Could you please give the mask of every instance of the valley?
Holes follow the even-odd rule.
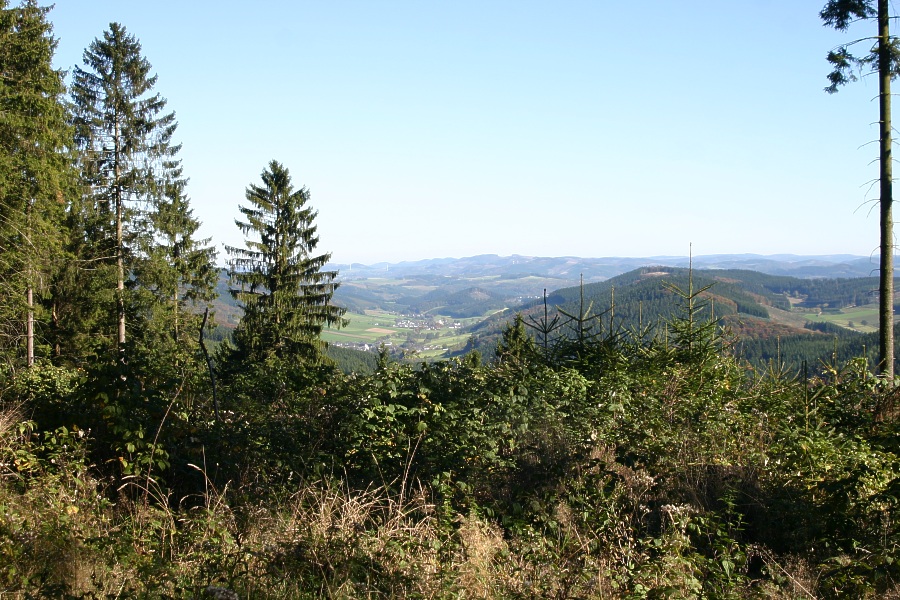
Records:
[[[876,347],[872,339],[877,329],[876,283],[868,259],[840,255],[818,257],[734,255],[717,256],[585,259],[485,255],[458,259],[437,259],[397,264],[335,265],[341,280],[333,301],[346,309],[347,327],[323,329],[322,337],[333,348],[373,353],[383,346],[393,357],[411,360],[440,360],[476,349],[489,361],[504,328],[518,311],[524,315],[533,333],[544,312],[543,294],[547,293],[548,318],[583,311],[582,297],[593,319],[608,330],[627,331],[650,325],[656,329],[679,313],[679,298],[669,287],[703,289],[702,300],[710,305],[706,318],[714,317],[740,340],[740,352],[755,365],[774,360],[793,363],[823,361],[838,348],[840,356],[853,357]],[[225,339],[240,320],[240,310],[229,296],[225,274],[219,280],[219,297],[214,306],[220,327],[215,337]],[[694,264],[692,281],[686,267]],[[566,327],[561,327],[557,334],[566,335]]]
[[[464,346],[468,337],[467,329],[482,320],[481,316],[459,319],[438,315],[410,315],[374,309],[358,313],[349,312],[345,315],[349,322],[349,326],[339,329],[324,329],[321,337],[332,346],[369,352],[374,351],[383,346],[394,353],[431,359],[440,358],[455,349]]]

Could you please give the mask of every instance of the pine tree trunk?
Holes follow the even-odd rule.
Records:
[[[117,294],[116,299],[118,323],[118,346],[119,360],[124,362],[125,328],[124,289],[123,208],[122,187],[120,181],[120,170],[119,151],[117,147],[115,159],[115,178],[114,189],[116,209],[116,248],[117,270]],[[119,128],[117,123],[115,133],[117,146],[119,141]]]
[[[27,366],[31,368],[34,364],[34,321],[33,298],[33,290],[31,282],[29,280],[26,293],[27,310],[26,329],[26,346]]]
[[[879,334],[881,373],[886,380],[893,381],[894,373],[894,359],[893,258],[892,181],[892,152],[890,71],[889,0],[878,0],[879,47],[880,162],[880,272],[879,299],[880,330]]]
[[[32,262],[32,242],[31,238],[32,220],[33,200],[29,199],[26,208],[26,253],[28,266],[26,272],[27,279],[26,290],[26,363],[29,368],[34,365],[34,314],[33,291],[34,276]]]
[[[58,300],[54,298],[51,310],[51,320],[53,324],[54,337],[55,339],[53,349],[54,356],[58,358],[61,356],[61,345],[59,341],[60,320],[59,315]]]

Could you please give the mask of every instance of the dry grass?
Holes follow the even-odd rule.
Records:
[[[473,516],[460,517],[457,532],[460,544],[453,558],[456,574],[456,586],[462,597],[482,599],[494,598],[498,596],[498,581],[509,575],[509,556],[508,547],[499,528]]]
[[[660,549],[649,549],[639,533],[660,485],[646,471],[617,464],[613,448],[597,445],[592,456],[595,467],[584,473],[586,483],[607,486],[601,501],[579,507],[576,499],[557,499],[546,507],[543,521],[523,521],[514,529],[472,512],[462,515],[436,504],[426,486],[375,486],[358,491],[336,480],[306,482],[282,501],[248,504],[240,490],[220,489],[207,479],[204,492],[174,502],[167,490],[149,477],[134,477],[114,490],[95,477],[76,436],[70,446],[38,460],[35,443],[17,410],[0,412],[0,597],[147,597],[196,598],[210,585],[236,591],[242,599],[308,598],[357,599],[417,597],[426,599],[575,598],[620,598],[642,585],[647,589],[672,589],[687,596],[698,593],[700,585],[679,505],[664,505]],[[756,582],[755,593],[774,598],[814,598],[820,583],[817,568],[802,559],[780,556],[755,548],[772,578]],[[884,597],[900,597],[894,590]]]
[[[326,597],[366,597],[372,593],[436,598],[441,586],[440,535],[433,505],[429,503],[427,493],[421,488],[412,494],[392,493],[384,487],[375,487],[357,493],[338,484],[321,482],[305,486],[295,494],[274,519],[259,523],[252,537],[265,545],[260,549],[273,559],[271,564],[284,571],[318,583],[319,591]]]
[[[767,597],[776,598],[798,598],[813,599],[818,598],[814,591],[818,588],[818,575],[808,562],[799,557],[785,557],[781,558],[774,556],[771,552],[763,550],[759,553],[769,572],[786,583],[777,588],[773,586],[767,586],[765,590],[761,590]]]

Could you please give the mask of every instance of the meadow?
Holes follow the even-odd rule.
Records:
[[[348,312],[345,316],[349,321],[348,325],[340,329],[324,329],[321,338],[331,344],[362,349],[365,344],[372,349],[384,345],[390,348],[400,348],[404,353],[431,359],[447,356],[449,352],[462,348],[468,340],[469,334],[465,332],[467,327],[476,323],[487,316],[459,319],[437,314],[419,315],[408,315],[382,310],[367,310],[360,312]]]
[[[831,311],[815,313],[810,313],[805,315],[806,321],[817,322],[828,322],[845,328],[864,333],[876,333],[879,320],[877,304],[868,304],[841,309],[833,312]]]

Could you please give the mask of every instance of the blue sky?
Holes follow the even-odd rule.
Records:
[[[296,185],[310,188],[323,250],[333,252],[333,261],[368,263],[483,254],[586,257],[675,255],[720,253],[877,254],[877,162],[877,81],[870,76],[834,95],[826,95],[827,51],[842,42],[871,34],[865,25],[843,34],[823,27],[817,14],[825,0],[754,0],[750,2],[648,0],[640,3],[595,1],[358,1],[58,0],[50,15],[59,44],[55,63],[64,70],[82,64],[82,51],[115,20],[138,38],[158,77],[157,89],[175,111],[192,206],[216,246],[241,244],[242,237],[233,223],[247,187],[273,158],[289,167]]]

